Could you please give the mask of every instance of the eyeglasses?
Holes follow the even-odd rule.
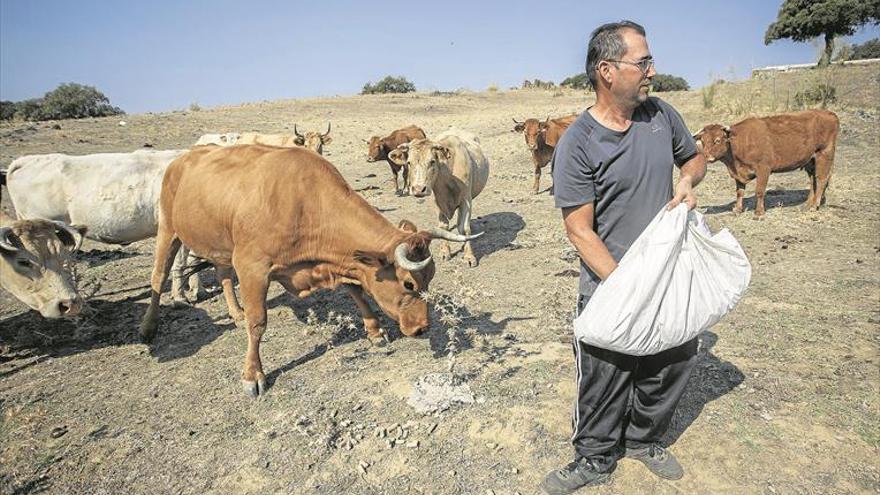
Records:
[[[632,62],[624,60],[616,60],[608,59],[607,62],[624,63],[636,66],[643,75],[643,76],[647,74],[651,67],[654,67],[654,61],[653,57],[648,57],[643,59],[638,62]]]

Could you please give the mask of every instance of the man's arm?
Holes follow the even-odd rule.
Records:
[[[604,281],[617,266],[617,262],[613,258],[604,243],[593,230],[594,214],[594,204],[591,202],[586,204],[562,209],[562,213],[567,236],[578,252],[580,256],[591,270]]]
[[[706,174],[706,161],[704,155],[698,152],[680,167],[680,175],[673,199],[667,205],[667,210],[671,210],[683,201],[688,205],[688,209],[694,209],[697,204],[696,196],[693,191],[694,187],[699,184]]]

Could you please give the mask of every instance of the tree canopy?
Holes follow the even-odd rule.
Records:
[[[825,65],[830,62],[833,49],[833,42],[836,37],[851,35],[861,26],[869,23],[880,24],[880,0],[785,0],[781,7],[776,21],[769,25],[765,35],[765,44],[782,39],[790,39],[797,42],[804,42],[820,36],[824,37],[825,49],[818,64]]]

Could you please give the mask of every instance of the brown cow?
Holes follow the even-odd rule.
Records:
[[[260,340],[266,325],[266,297],[269,283],[275,281],[302,298],[319,289],[332,289],[344,284],[356,302],[371,341],[380,341],[385,334],[363,295],[371,295],[385,313],[399,323],[402,334],[414,337],[428,326],[428,305],[419,295],[427,289],[436,269],[428,246],[435,236],[464,243],[468,237],[440,231],[417,231],[409,221],[395,227],[349,187],[341,175],[326,159],[302,148],[281,148],[258,145],[229,147],[197,147],[173,162],[165,174],[159,204],[159,225],[151,284],[152,298],[139,330],[144,341],[150,341],[157,332],[159,296],[176,252],[182,243],[218,266],[227,268],[220,274],[225,292],[231,288],[231,267],[237,272],[248,330],[248,348],[242,375],[244,388],[252,397],[265,392],[266,383],[259,352]]]
[[[373,162],[385,159],[389,164],[394,177],[395,191],[399,193],[401,192],[399,185],[398,176],[401,169],[403,169],[403,191],[407,190],[409,186],[409,170],[408,165],[401,166],[388,158],[388,153],[395,149],[400,145],[409,142],[414,139],[426,139],[426,134],[422,129],[414,125],[411,125],[407,127],[393,131],[390,135],[383,138],[376,136],[372,136],[369,140],[365,140],[368,146],[367,162]]]
[[[743,212],[743,197],[746,184],[757,177],[755,219],[765,214],[764,198],[769,175],[776,172],[785,172],[804,168],[810,179],[810,189],[805,208],[809,210],[817,210],[824,201],[824,193],[830,179],[839,128],[839,118],[832,112],[824,110],[809,110],[761,118],[748,118],[728,128],[717,124],[708,125],[694,136],[709,162],[720,160],[726,165],[729,173],[736,183],[736,204],[733,210],[737,214]]]
[[[534,118],[530,118],[523,122],[519,122],[514,119],[515,126],[512,132],[519,132],[523,133],[534,163],[534,193],[538,194],[541,173],[541,169],[551,160],[555,146],[569,125],[578,117],[575,113],[571,115],[553,119],[548,118],[542,122]]]

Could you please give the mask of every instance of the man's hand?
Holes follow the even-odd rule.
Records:
[[[667,205],[667,211],[672,210],[682,202],[686,203],[689,210],[693,210],[697,204],[697,198],[693,191],[691,176],[682,176],[679,181],[675,189],[675,193],[673,198]]]

